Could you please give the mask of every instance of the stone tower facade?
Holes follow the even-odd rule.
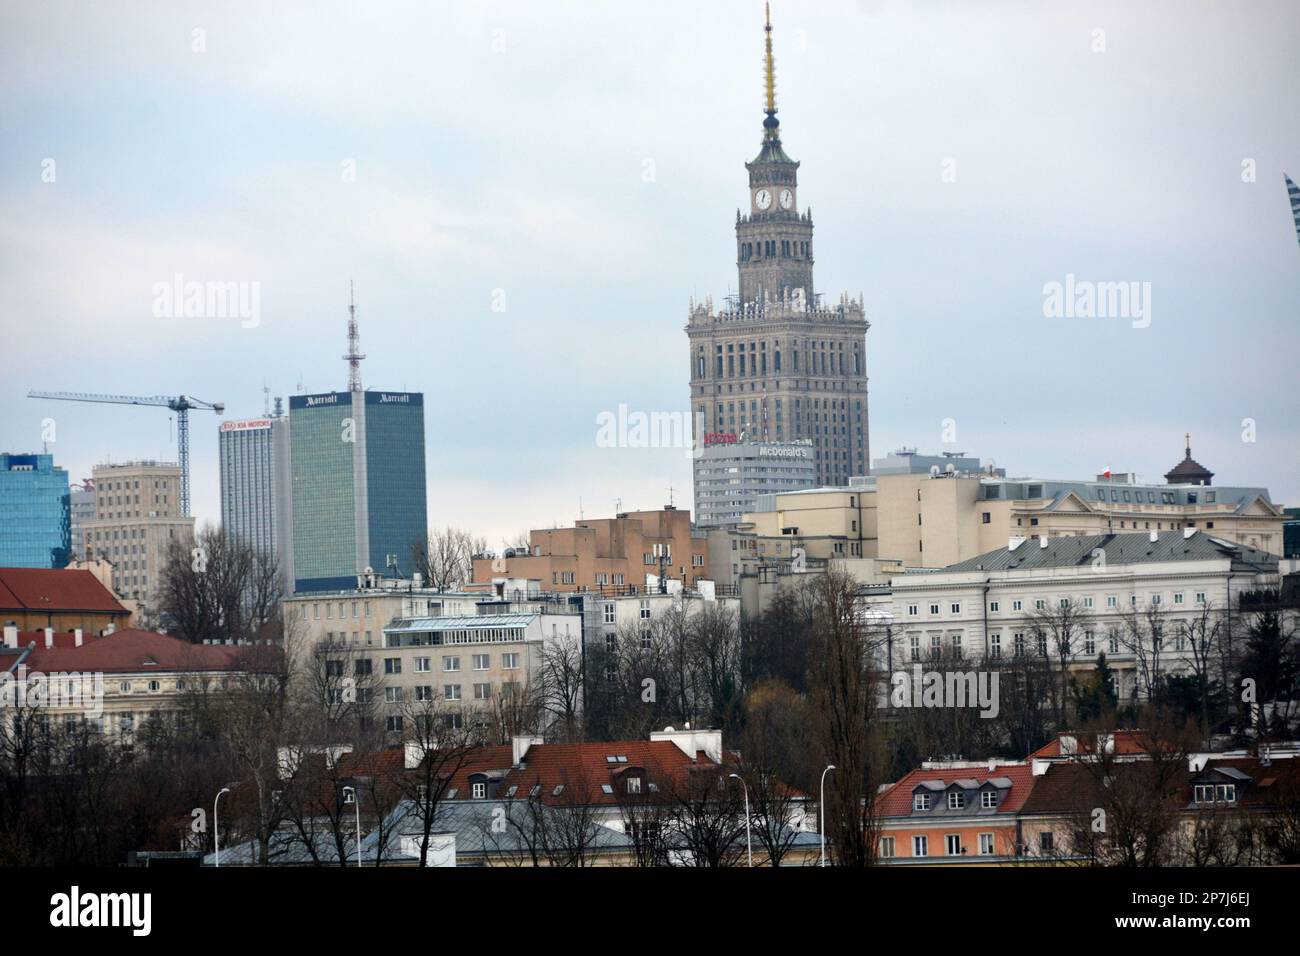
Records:
[[[810,210],[798,206],[798,163],[784,153],[776,113],[770,18],[765,28],[767,101],[761,152],[747,166],[751,209],[747,214],[737,211],[736,228],[739,295],[728,297],[723,309],[715,310],[712,299],[690,303],[687,328],[691,368],[691,406],[699,445],[750,440],[783,441],[806,439],[813,443],[818,485],[845,485],[850,475],[866,475],[869,461],[868,384],[866,369],[866,333],[869,327],[861,300],[842,295],[834,305],[826,305],[813,284],[813,224]]]

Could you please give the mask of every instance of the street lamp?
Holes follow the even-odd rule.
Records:
[[[753,865],[752,852],[752,843],[748,789],[747,784],[741,776],[736,773],[731,773],[729,776],[740,781],[744,790],[746,830],[748,865],[751,869]]]
[[[357,866],[361,868],[361,829],[359,811],[359,802],[355,788],[351,786],[346,786],[342,789],[345,804],[349,802],[353,803],[356,817],[356,846]]]
[[[214,801],[213,826],[215,861],[214,866],[219,867],[220,863],[219,832],[218,817],[218,805],[221,796],[230,792],[230,788],[224,786],[218,793]]]
[[[821,797],[819,806],[820,818],[821,855],[820,866],[826,867],[825,840],[825,782],[826,774],[831,771],[836,769],[835,765],[828,765],[824,770],[821,776],[820,791]]]

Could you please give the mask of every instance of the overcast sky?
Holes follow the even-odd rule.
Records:
[[[735,288],[734,224],[762,129],[762,2],[654,3],[6,4],[0,14],[0,312],[4,322],[0,450],[36,450],[45,417],[58,427],[50,449],[75,481],[100,461],[177,456],[167,410],[29,401],[28,388],[193,396],[227,403],[227,418],[260,415],[264,383],[277,395],[344,388],[348,279],[356,281],[366,385],[426,393],[430,525],[459,524],[497,541],[522,529],[623,508],[689,504],[690,460],[679,450],[597,448],[595,419],[603,410],[688,411],[687,305],[692,296],[722,296]],[[1018,475],[1084,479],[1109,466],[1155,480],[1181,458],[1183,432],[1219,484],[1267,485],[1276,502],[1300,500],[1300,254],[1282,176],[1300,174],[1300,4],[1268,3],[777,2],[773,4],[779,112],[785,149],[800,162],[800,202],[814,210],[818,292],[866,297],[872,456],[906,445],[979,454]],[[1150,327],[1121,318],[1044,318],[1044,284],[1078,280],[1150,282]],[[258,283],[260,319],[155,317],[153,287],[179,274],[188,280]],[[195,514],[219,518],[216,415],[191,413]],[[956,420],[956,443],[943,444],[942,421]],[[1257,441],[1243,441],[1243,418],[1254,420]]]

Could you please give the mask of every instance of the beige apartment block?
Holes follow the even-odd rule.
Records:
[[[1238,545],[1280,555],[1285,514],[1261,487],[1217,487],[1194,484],[1143,484],[1121,475],[1089,481],[1061,481],[1027,478],[996,478],[974,475],[883,475],[856,479],[850,488],[813,490],[772,496],[772,509],[748,515],[741,528],[762,538],[789,537],[812,558],[879,558],[900,561],[907,567],[944,567],[1006,545],[1010,537],[1060,537],[1176,530],[1194,527]]]
[[[647,574],[660,575],[660,554],[666,554],[662,575],[692,589],[702,580],[710,580],[706,539],[693,533],[690,512],[669,506],[657,511],[619,513],[615,518],[578,520],[573,528],[536,529],[530,532],[530,553],[478,556],[473,561],[473,581],[480,584],[499,579],[535,579],[546,589],[561,591],[613,588],[645,588]]]
[[[94,518],[82,521],[84,552],[88,559],[102,559],[111,563],[113,588],[118,595],[139,603],[143,619],[148,623],[157,615],[157,595],[168,547],[176,537],[193,538],[194,518],[182,516],[180,501],[181,470],[177,464],[152,461],[139,461],[120,464],[101,464],[92,469],[95,492]]]
[[[383,629],[395,619],[452,615],[474,615],[483,596],[456,592],[448,593],[420,587],[408,582],[405,587],[394,586],[296,594],[284,600],[285,618],[291,638],[301,646],[314,647],[323,643],[350,645],[360,648],[383,646]]]

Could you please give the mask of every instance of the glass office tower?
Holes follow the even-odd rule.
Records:
[[[222,422],[219,428],[219,450],[222,525],[232,537],[275,559],[286,580],[292,581],[291,516],[289,469],[289,419],[282,416]]]
[[[292,396],[290,400],[294,591],[317,591],[357,587],[357,575],[369,567],[380,574],[410,576],[413,570],[413,548],[427,539],[427,516],[423,400],[421,393],[369,391]]]
[[[0,454],[0,567],[64,568],[70,559],[70,488],[66,469],[54,466],[50,454]]]

